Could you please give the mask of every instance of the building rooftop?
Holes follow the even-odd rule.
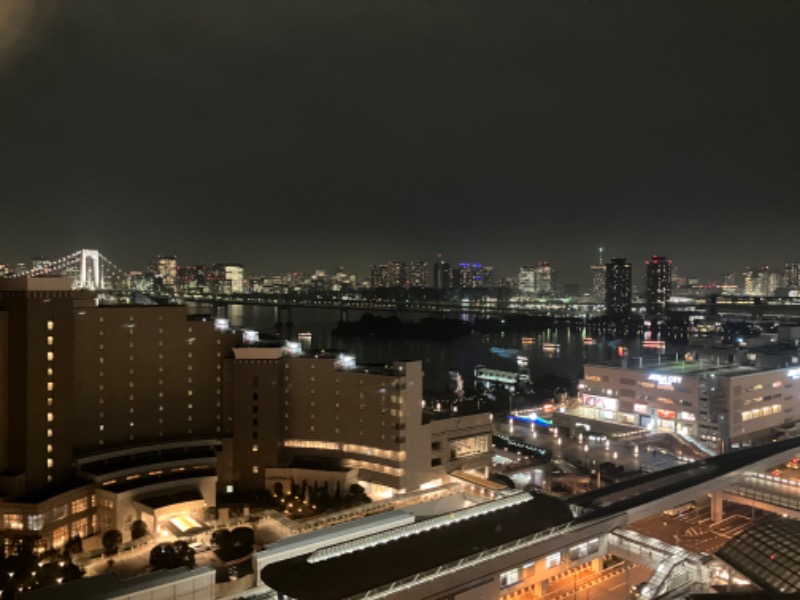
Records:
[[[393,532],[387,532],[387,539],[378,545],[316,562],[310,563],[307,555],[268,565],[259,575],[267,585],[289,596],[306,600],[333,600],[348,597],[463,558],[571,520],[573,516],[566,504],[555,498],[536,495],[529,501],[412,535],[395,539],[390,538]]]
[[[783,518],[777,515],[771,515],[752,526],[728,542],[717,552],[717,556],[765,590],[774,594],[798,594],[800,590],[800,521]]]
[[[215,450],[212,445],[191,447],[171,448],[139,452],[133,451],[129,454],[122,455],[81,464],[80,470],[95,477],[119,471],[191,459],[215,459]]]
[[[181,491],[175,492],[151,498],[136,500],[141,504],[153,509],[157,509],[176,504],[193,501],[203,500],[202,494],[195,489]]]
[[[713,374],[719,376],[736,376],[776,370],[776,367],[766,366],[761,367],[757,366],[733,364],[720,364],[708,361],[657,361],[649,357],[645,358],[629,358],[625,363],[618,360],[596,363],[594,365],[609,368],[616,368],[623,370],[649,372],[656,372],[663,375],[688,376],[694,376],[706,374]]]
[[[205,575],[215,572],[211,567],[201,567],[191,570],[185,566],[181,568],[150,573],[123,580],[116,574],[104,574],[93,577],[89,577],[59,585],[51,586],[26,592],[25,597],[31,600],[62,600],[66,598],[80,598],[84,600],[105,600],[109,598],[129,597],[135,593]]]
[[[134,489],[159,483],[171,482],[175,482],[187,479],[205,477],[215,476],[216,472],[214,467],[208,467],[201,465],[178,472],[169,472],[157,475],[137,477],[133,479],[124,479],[119,481],[115,480],[111,483],[107,483],[98,488],[108,490],[114,493],[120,493]]]

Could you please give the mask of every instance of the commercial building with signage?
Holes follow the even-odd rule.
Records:
[[[644,428],[653,431],[673,432],[705,441],[721,450],[760,443],[771,439],[779,428],[792,424],[800,418],[797,392],[800,387],[800,369],[794,367],[777,369],[734,364],[722,365],[701,361],[660,362],[628,361],[611,364],[586,364],[584,377],[579,384],[579,402],[583,416]]]

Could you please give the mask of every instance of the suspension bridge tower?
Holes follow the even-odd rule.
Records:
[[[75,283],[75,287],[82,289],[100,290],[103,286],[103,281],[100,260],[100,254],[98,250],[91,250],[83,249],[79,251],[79,275],[78,279]]]

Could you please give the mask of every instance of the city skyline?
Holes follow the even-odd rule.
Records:
[[[792,16],[798,7],[756,6],[746,2],[635,6],[620,2],[555,5],[509,2],[501,8],[477,2],[392,6],[349,0],[333,5],[313,1],[300,6],[137,3],[98,11],[98,4],[18,7],[0,25],[10,36],[2,49],[0,106],[9,117],[0,124],[0,161],[4,166],[4,208],[0,231],[0,256],[19,259],[76,247],[101,248],[121,265],[131,267],[154,247],[201,262],[243,260],[253,272],[316,268],[323,253],[361,274],[372,263],[404,256],[412,239],[415,258],[443,254],[452,260],[483,262],[507,273],[532,260],[556,262],[563,281],[582,281],[599,244],[611,255],[635,260],[655,254],[670,256],[687,274],[715,278],[721,256],[729,265],[776,264],[790,259],[800,181],[794,132],[798,129],[797,41]]]
[[[523,288],[528,287],[526,271],[544,266],[548,271],[549,286],[579,286],[583,293],[590,293],[597,284],[593,280],[597,267],[606,267],[616,259],[624,259],[633,266],[633,285],[638,288],[645,283],[651,260],[658,255],[648,256],[642,259],[605,254],[606,249],[601,247],[593,262],[585,266],[583,276],[578,282],[565,279],[558,263],[553,264],[550,260],[520,261],[507,272],[496,269],[494,265],[446,259],[443,255],[413,259],[397,257],[390,260],[368,263],[363,272],[353,271],[329,258],[325,260],[337,266],[321,265],[308,269],[300,269],[289,266],[270,272],[255,272],[242,260],[228,261],[214,260],[204,262],[183,258],[175,254],[160,253],[141,260],[132,268],[123,268],[111,261],[111,266],[116,274],[126,273],[131,275],[163,272],[165,260],[171,264],[168,276],[164,278],[164,285],[173,286],[180,269],[205,267],[209,272],[214,269],[235,268],[240,272],[238,276],[241,280],[297,275],[332,277],[343,275],[354,278],[354,283],[359,286],[371,282],[374,286],[376,268],[421,268],[411,287],[443,287],[436,284],[436,264],[440,263],[454,270],[465,267],[484,267],[489,270],[489,286],[502,286],[513,280]],[[786,278],[790,288],[797,289],[798,262],[786,260],[773,265],[757,264],[737,265],[719,272],[710,278],[703,278],[676,264],[675,282],[730,285],[741,278],[742,288],[748,288],[747,279],[763,275],[777,278],[770,288],[781,287],[776,281]],[[42,269],[40,275],[48,273],[54,264],[69,259],[68,255],[55,257],[38,253],[28,259],[17,261],[0,256],[0,276],[6,271],[20,273],[19,267]],[[748,295],[766,295],[752,290],[745,290]],[[403,283],[388,285],[403,287]],[[104,256],[102,260],[111,260]]]

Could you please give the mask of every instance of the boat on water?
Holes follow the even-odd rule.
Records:
[[[531,345],[535,343],[535,338],[531,337],[523,337],[522,340],[522,344],[525,345]]]
[[[518,355],[517,358],[517,365],[520,367],[528,367],[529,363],[529,360],[527,356],[522,355]]]
[[[497,347],[491,347],[490,350],[492,353],[505,358],[512,358],[518,354],[520,350],[514,349],[505,348]]]
[[[311,339],[312,337],[312,333],[310,332],[302,332],[298,334],[298,338],[303,339]]]
[[[559,352],[560,350],[560,344],[548,342],[544,342],[542,345],[543,350],[546,352]]]
[[[586,346],[593,346],[597,344],[596,340],[590,337],[585,337],[583,340],[583,344]]]

